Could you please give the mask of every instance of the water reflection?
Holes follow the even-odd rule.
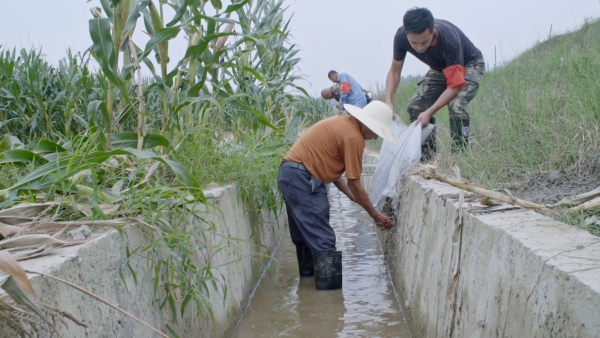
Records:
[[[410,337],[392,289],[377,241],[374,227],[368,215],[336,189],[332,188],[329,194],[331,206],[331,224],[336,232],[338,250],[343,250],[343,289],[334,291],[316,291],[313,277],[299,278],[295,253],[295,248],[287,234],[276,255],[278,263],[274,268],[278,270],[277,275],[271,274],[262,281],[246,314],[232,337]]]

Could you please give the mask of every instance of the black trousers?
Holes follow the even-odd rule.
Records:
[[[335,241],[336,242],[335,232],[329,224],[330,214],[330,207],[327,195],[327,191],[324,183],[305,170],[284,166],[280,166],[278,178],[278,184],[284,199],[288,216],[291,239],[295,245],[306,246],[313,252],[321,252],[336,251]]]

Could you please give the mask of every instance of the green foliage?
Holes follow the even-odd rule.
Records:
[[[67,57],[60,61],[58,67],[54,67],[44,60],[41,51],[23,49],[19,51],[2,49],[0,53],[0,133],[4,134],[9,133],[27,143],[42,138],[50,138],[56,135],[69,136],[80,134],[87,129],[86,109],[88,102],[99,99],[105,95],[106,89],[105,83],[98,75],[90,73],[85,60],[85,55],[74,55],[69,51]]]
[[[284,21],[283,1],[244,0],[233,3],[222,10],[222,1],[184,0],[125,0],[121,1],[101,1],[102,8],[94,8],[88,27],[93,45],[85,54],[69,55],[55,67],[47,63],[39,51],[0,51],[0,130],[5,136],[0,143],[0,194],[3,206],[23,202],[59,200],[88,207],[93,213],[86,218],[105,219],[99,203],[120,204],[121,215],[140,218],[156,231],[148,233],[149,242],[140,248],[127,248],[127,257],[119,271],[122,280],[128,272],[137,280],[138,275],[128,263],[133,256],[145,257],[155,274],[155,300],[160,309],[170,311],[175,319],[181,318],[191,303],[205,320],[213,315],[207,296],[213,290],[227,296],[227,287],[220,276],[214,276],[210,256],[239,240],[227,238],[211,247],[205,243],[206,234],[217,229],[189,208],[190,203],[206,203],[200,183],[236,183],[239,194],[256,217],[267,211],[278,213],[283,205],[276,186],[277,168],[285,146],[292,142],[300,129],[333,113],[326,101],[295,95],[307,92],[296,85],[297,48],[289,43],[289,21]],[[188,42],[185,56],[169,69],[169,45],[172,39],[183,34]],[[132,37],[140,18],[150,39],[144,47],[136,45]],[[99,73],[89,72],[90,55],[98,62]],[[165,18],[163,5],[176,9],[172,17]],[[80,219],[82,214],[62,214],[54,218]],[[153,75],[148,79],[140,74],[143,67]],[[180,292],[184,303],[177,303],[174,296]],[[201,263],[193,258],[199,255],[207,259]],[[189,226],[189,219],[197,219],[195,226]]]

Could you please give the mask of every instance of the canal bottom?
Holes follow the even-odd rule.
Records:
[[[410,337],[377,240],[376,229],[371,218],[360,206],[352,202],[334,186],[328,192],[331,206],[331,216],[330,223],[336,233],[337,241],[337,249],[343,251],[343,289],[334,291],[316,291],[313,277],[299,277],[295,249],[287,232],[275,255],[276,261],[272,266],[276,273],[268,272],[256,292],[245,314],[233,335],[240,338],[263,337],[391,337],[406,338]]]

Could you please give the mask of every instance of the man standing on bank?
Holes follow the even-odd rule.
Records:
[[[393,101],[400,82],[402,69],[407,52],[412,54],[431,68],[420,83],[408,107],[408,111],[411,122],[418,121],[423,128],[430,123],[435,124],[434,113],[448,104],[453,153],[468,147],[468,141],[470,120],[467,107],[476,94],[485,71],[485,65],[482,54],[458,27],[447,21],[435,18],[427,8],[413,8],[404,13],[403,26],[398,29],[394,39],[393,61],[386,80],[386,103],[393,111]],[[430,159],[435,154],[435,132],[422,149],[422,159]]]
[[[364,208],[379,227],[386,229],[393,227],[392,221],[385,215],[376,211],[360,182],[362,167],[362,159],[366,140],[375,139],[379,136],[394,144],[399,143],[391,129],[392,112],[387,105],[380,101],[374,101],[362,109],[346,103],[345,108],[351,115],[334,116],[321,121],[306,130],[294,144],[283,159],[279,169],[278,184],[286,204],[291,238],[296,247],[300,276],[315,276],[316,289],[321,290],[333,290],[342,288],[342,256],[340,251],[336,251],[336,234],[329,224],[330,207],[325,184],[333,182],[339,190]],[[347,183],[341,176],[345,173]]]
[[[353,77],[346,73],[339,74],[333,70],[328,73],[328,77],[334,84],[332,87],[323,89],[321,93],[323,99],[335,99],[339,102],[335,105],[338,110],[338,114],[342,114],[344,110],[344,104],[348,103],[361,108],[365,107],[368,103],[368,98],[365,91],[364,91],[359,83]]]

